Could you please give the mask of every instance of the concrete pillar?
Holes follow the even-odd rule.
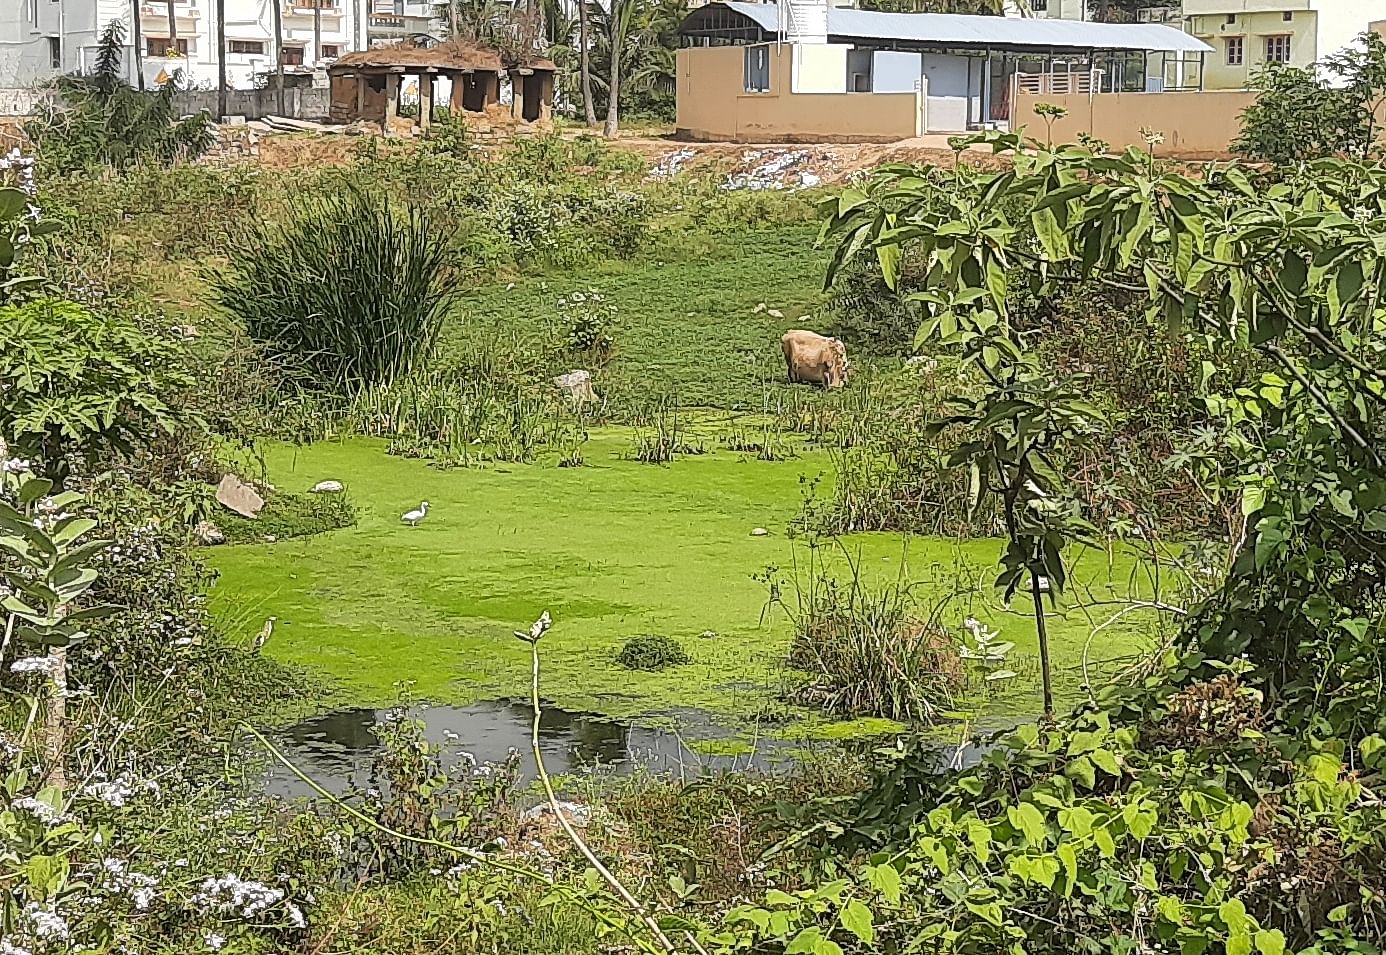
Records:
[[[391,125],[399,116],[399,100],[401,75],[396,73],[387,74],[386,83],[386,101],[383,128],[388,131]]]
[[[425,132],[431,127],[433,104],[433,90],[434,76],[430,73],[419,73],[419,125]]]

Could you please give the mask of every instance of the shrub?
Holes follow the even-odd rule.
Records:
[[[910,722],[931,723],[950,706],[964,679],[959,654],[949,635],[936,621],[917,618],[906,590],[895,584],[873,592],[856,579],[846,586],[821,575],[811,578],[807,594],[802,594],[788,663],[809,675],[808,680],[790,689],[790,700],[842,716],[874,715]]]
[[[1270,63],[1252,77],[1251,85],[1258,99],[1241,114],[1241,132],[1232,147],[1249,158],[1281,165],[1344,154],[1365,159],[1378,147],[1379,131],[1374,115],[1386,95],[1386,40],[1374,33],[1363,33],[1357,45],[1325,58],[1320,67],[1337,78],[1333,85],[1315,67],[1302,68]]]
[[[666,635],[644,634],[628,639],[616,657],[616,662],[626,669],[646,671],[658,671],[692,662],[691,658],[678,642]]]
[[[270,497],[256,519],[249,519],[230,513],[218,514],[216,520],[228,543],[242,543],[259,542],[272,538],[279,541],[313,535],[355,525],[357,518],[356,509],[346,494],[305,494],[277,493]]]
[[[617,319],[617,307],[604,299],[594,288],[586,291],[576,291],[558,300],[559,325],[568,349],[578,355],[604,360],[608,357],[614,344],[612,331]]]
[[[435,238],[425,214],[413,204],[401,211],[390,199],[375,200],[354,189],[304,200],[285,224],[257,221],[239,237],[241,256],[228,270],[208,275],[215,302],[226,312],[242,321],[251,337],[264,344],[269,357],[313,386],[351,394],[371,385],[386,384],[422,365],[433,354],[442,322],[453,299],[443,243]]]
[[[15,455],[35,461],[49,476],[64,476],[69,469],[69,456],[90,461],[110,452],[128,453],[150,442],[160,430],[172,430],[182,416],[171,407],[177,395],[188,389],[193,380],[181,370],[184,358],[179,347],[166,338],[151,334],[126,319],[98,314],[80,304],[57,298],[43,298],[0,308],[0,432],[7,435]]]
[[[120,78],[124,25],[122,20],[111,20],[101,35],[92,76],[62,76],[56,86],[63,105],[24,125],[25,135],[36,145],[42,165],[52,172],[71,172],[106,166],[122,170],[139,163],[170,165],[180,159],[195,158],[205,152],[213,142],[210,117],[205,113],[179,119],[173,103],[175,84],[171,80],[152,93],[137,91]]]

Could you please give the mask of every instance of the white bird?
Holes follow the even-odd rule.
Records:
[[[257,635],[253,643],[253,652],[259,653],[271,637],[277,617],[271,616],[266,619],[264,626]]]
[[[408,523],[412,527],[425,518],[429,508],[429,502],[423,500],[418,509],[412,510],[402,515],[401,520]]]

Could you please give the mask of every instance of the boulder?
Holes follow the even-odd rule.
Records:
[[[589,371],[583,370],[573,370],[566,374],[557,376],[553,380],[555,386],[574,404],[581,404],[598,400],[592,385],[592,377]]]
[[[754,537],[759,537],[768,536],[769,532],[765,527],[756,527],[751,530],[750,535]]]
[[[252,487],[229,472],[223,476],[216,490],[216,499],[222,505],[237,514],[250,519],[256,519],[265,502],[263,497]]]
[[[310,490],[310,493],[319,494],[333,494],[340,493],[344,490],[344,486],[342,482],[337,480],[323,480],[314,485]]]
[[[206,519],[197,523],[193,530],[194,539],[202,546],[213,546],[225,543],[225,536],[221,529],[214,523]]]

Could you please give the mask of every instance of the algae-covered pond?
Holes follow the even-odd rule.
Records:
[[[208,553],[221,576],[213,594],[214,610],[228,631],[250,641],[267,615],[279,618],[267,655],[310,669],[335,689],[333,706],[369,709],[391,705],[407,680],[415,698],[455,706],[527,696],[530,674],[529,648],[512,635],[548,609],[555,623],[542,643],[543,695],[563,710],[668,727],[694,711],[733,730],[749,728],[804,739],[866,734],[894,728],[884,720],[829,721],[778,703],[793,624],[781,607],[767,606],[766,567],[790,581],[806,572],[808,545],[788,532],[812,478],[831,480],[829,456],[810,450],[782,462],[766,462],[718,448],[659,467],[629,460],[630,435],[622,429],[598,429],[586,448],[587,467],[558,469],[552,462],[446,470],[385,453],[384,441],[359,439],[269,450],[269,479],[281,489],[300,492],[322,479],[342,480],[360,512],[357,526],[316,536],[273,543],[218,548]],[[820,549],[832,573],[849,573],[849,559],[869,581],[908,581],[923,605],[971,578],[989,581],[1000,544],[993,540],[956,541],[862,533]],[[672,636],[688,650],[693,662],[658,673],[636,673],[617,666],[614,657],[626,638],[648,632]],[[1082,679],[1078,666],[1092,627],[1086,616],[1069,612],[1051,620],[1057,684],[1064,695],[1075,696]],[[1033,624],[1023,613],[1006,611],[984,594],[956,599],[945,612],[959,619],[972,613],[1016,643],[1019,659],[1035,652]],[[1086,648],[1093,667],[1139,650],[1145,623],[1133,613]],[[1125,588],[1131,564],[1091,552],[1078,559],[1074,576],[1099,590]],[[1034,681],[1023,674],[1004,706],[1022,716],[1037,711]],[[427,519],[411,529],[399,517],[426,499],[431,505]]]

